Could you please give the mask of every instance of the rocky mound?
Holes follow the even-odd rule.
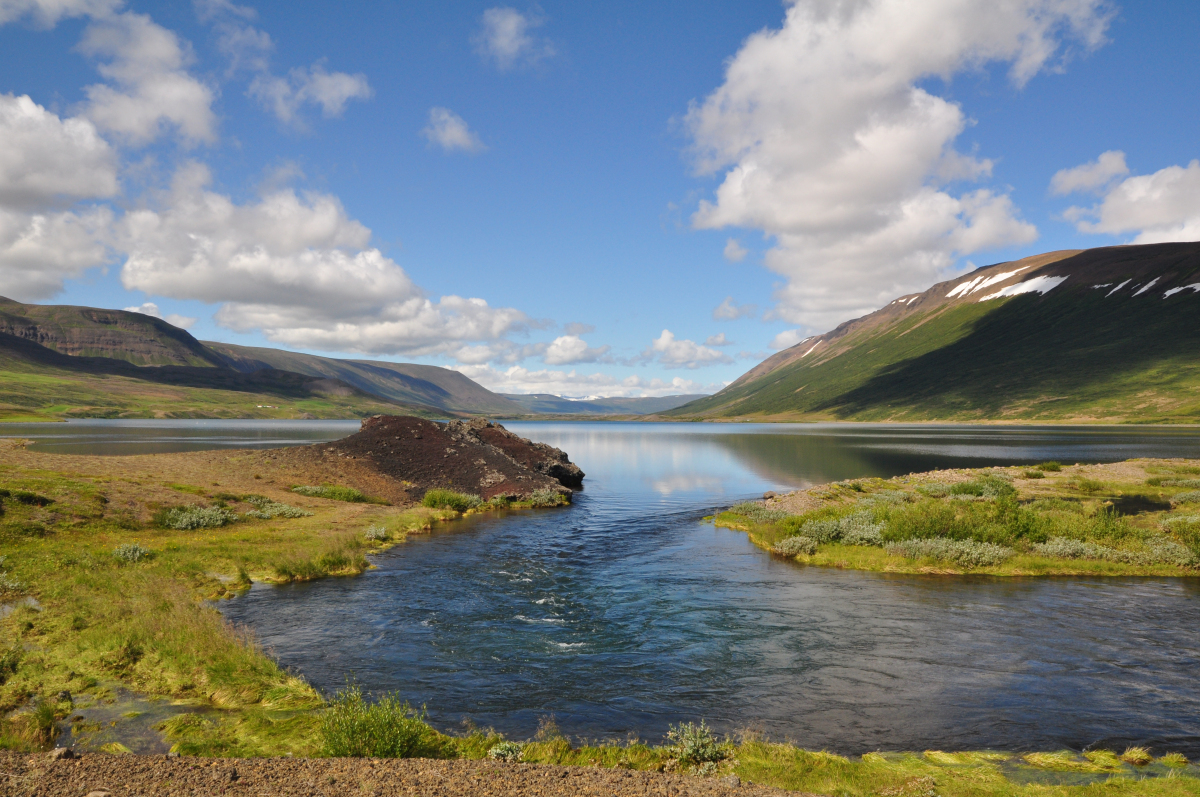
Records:
[[[362,428],[358,433],[331,443],[307,447],[307,455],[329,461],[336,457],[350,459],[354,464],[401,483],[410,499],[419,499],[429,488],[445,488],[479,496],[485,500],[501,494],[527,497],[535,490],[550,489],[566,494],[581,487],[584,473],[559,449],[522,438],[493,423],[480,419],[440,423],[409,416],[374,416],[363,421]]]

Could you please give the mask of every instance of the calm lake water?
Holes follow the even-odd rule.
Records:
[[[585,489],[570,508],[475,518],[446,525],[373,558],[378,568],[358,577],[282,587],[259,586],[220,607],[231,620],[251,626],[280,660],[329,692],[353,677],[370,692],[394,690],[414,704],[426,704],[434,724],[453,731],[465,719],[520,738],[533,735],[540,717],[551,716],[571,736],[660,740],[670,723],[703,718],[720,730],[754,729],[807,746],[851,754],[876,749],[1051,749],[1136,743],[1200,756],[1200,579],[1007,579],[897,576],[799,567],[758,550],[743,535],[702,522],[712,510],[762,493],[855,476],[888,476],[930,468],[1044,461],[1097,462],[1140,456],[1200,456],[1200,429],[845,425],[509,423],[514,432],[563,448],[586,471]],[[174,422],[118,428],[110,423],[55,425],[56,438],[38,437],[37,447],[63,451],[98,445],[110,452],[303,442],[342,436],[358,425]]]

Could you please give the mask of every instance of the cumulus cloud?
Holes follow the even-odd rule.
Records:
[[[80,118],[62,119],[34,102],[30,97],[0,94],[0,189],[0,206],[25,209],[47,207],[57,201],[109,197],[117,192],[116,158],[112,149],[88,120]]]
[[[164,317],[161,313],[159,306],[155,303],[151,302],[147,302],[142,305],[122,308],[128,312],[139,313],[163,320],[176,327],[183,329],[188,329],[194,325],[198,319],[177,314],[169,314]]]
[[[690,340],[679,340],[668,330],[664,329],[659,337],[643,352],[642,357],[645,361],[654,361],[668,368],[684,368],[693,369],[709,365],[730,363],[734,360],[724,353],[712,348],[698,344]]]
[[[123,5],[123,0],[1,0],[0,5],[0,25],[26,18],[43,28],[52,28],[61,20],[67,18],[107,16],[112,14]]]
[[[1064,214],[1081,232],[1119,235],[1137,233],[1130,242],[1137,244],[1200,240],[1200,160],[1193,160],[1187,167],[1170,166],[1149,175],[1133,176],[1109,186],[1099,203],[1088,208],[1071,207]],[[1087,169],[1092,164],[1086,164],[1079,169]]]
[[[924,286],[947,270],[959,255],[1034,240],[1037,230],[1022,220],[1006,194],[984,188],[956,194],[948,184],[989,177],[992,162],[957,152],[952,145],[969,122],[960,107],[918,84],[993,62],[1009,63],[1011,81],[1020,87],[1042,69],[1057,67],[1071,44],[1093,49],[1102,43],[1111,14],[1104,0],[931,0],[916,4],[903,0],[864,0],[854,3],[790,2],[783,27],[752,34],[727,66],[724,83],[686,115],[699,173],[725,173],[712,201],[702,201],[692,220],[696,228],[746,227],[763,230],[777,240],[764,262],[787,279],[773,316],[819,328],[870,310],[893,296]]]
[[[526,328],[530,321],[518,309],[490,307],[483,299],[444,295],[436,302],[424,295],[399,265],[369,245],[371,231],[348,216],[335,196],[280,189],[252,203],[240,204],[207,188],[211,177],[204,165],[192,164],[180,170],[158,207],[129,211],[119,223],[119,247],[128,254],[120,276],[125,287],[150,294],[223,304],[215,317],[219,324],[238,331],[261,330],[269,339],[288,345],[373,354],[429,354],[450,352],[471,341],[489,341]]]
[[[734,263],[741,262],[747,256],[748,252],[737,240],[731,237],[727,239],[723,252],[724,258],[729,262]]]
[[[757,316],[758,312],[758,306],[753,304],[748,304],[740,305],[736,304],[730,295],[724,301],[713,310],[712,316],[714,320],[737,320],[743,318],[753,318]]]
[[[1102,188],[1110,183],[1114,179],[1130,173],[1125,161],[1125,153],[1118,151],[1106,151],[1095,161],[1072,168],[1058,171],[1051,180],[1050,189],[1052,194],[1062,196],[1083,191],[1090,191]]]
[[[174,33],[156,24],[146,15],[127,12],[94,19],[87,28],[79,47],[80,51],[102,61],[96,69],[111,82],[85,87],[84,114],[99,127],[135,144],[147,144],[169,128],[175,128],[185,141],[210,143],[216,140],[217,119],[211,108],[215,95],[213,90],[186,71],[193,59],[190,51]]]
[[[705,346],[720,347],[733,345],[732,341],[728,340],[724,332],[714,335],[708,337],[705,342]]]
[[[530,32],[546,23],[544,18],[530,14],[524,14],[510,7],[493,7],[484,11],[480,29],[473,38],[477,52],[502,70],[508,70],[518,66],[528,66],[553,55],[555,51],[551,41],[536,37]]]
[[[441,107],[432,107],[429,112],[429,123],[420,133],[432,143],[437,145],[447,152],[459,150],[474,154],[483,151],[486,147],[475,133],[471,131],[463,118],[447,108]]]
[[[569,371],[548,369],[532,370],[516,365],[504,370],[484,365],[461,365],[452,367],[494,392],[507,393],[543,393],[572,396],[621,397],[711,393],[722,388],[721,384],[706,384],[678,377],[668,380],[655,378],[645,379],[637,376],[619,377],[603,373],[582,374],[573,369]]]
[[[595,362],[605,356],[611,347],[607,345],[595,348],[589,347],[587,343],[576,335],[564,335],[556,338],[546,349],[542,357],[544,362],[549,365],[564,365]]]
[[[299,109],[306,104],[321,107],[322,115],[328,118],[340,116],[350,100],[365,100],[370,98],[373,92],[365,75],[326,71],[323,64],[319,62],[307,68],[296,68],[291,70],[286,78],[265,73],[255,76],[247,92],[284,123],[296,123]]]
[[[0,95],[0,213],[0,293],[15,299],[31,301],[49,298],[61,290],[65,279],[80,276],[85,269],[104,264],[108,256],[107,245],[113,214],[107,207],[82,207],[69,211],[60,209],[65,205],[80,200],[109,198],[118,191],[115,154],[88,120],[79,118],[62,119],[25,96]]]

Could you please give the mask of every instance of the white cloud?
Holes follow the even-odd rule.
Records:
[[[702,202],[692,219],[696,228],[746,227],[760,229],[777,239],[765,265],[787,279],[773,316],[810,326],[828,326],[848,316],[863,313],[942,274],[961,254],[1034,240],[1037,230],[1020,219],[1006,195],[985,189],[955,195],[946,183],[988,177],[993,163],[954,151],[953,143],[969,122],[960,107],[917,84],[995,62],[1009,63],[1011,80],[1020,87],[1042,69],[1055,66],[1068,40],[1090,48],[1101,45],[1110,15],[1104,0],[863,0],[854,3],[790,2],[782,29],[753,33],[729,63],[723,85],[687,113],[699,172],[725,174],[713,200]]]
[[[431,142],[438,145],[445,151],[461,150],[470,153],[479,153],[487,148],[461,117],[449,109],[441,107],[432,107],[429,112],[429,123],[420,133]]]
[[[791,329],[778,333],[772,340],[768,346],[773,350],[779,350],[791,347],[801,342],[808,337],[799,329]]]
[[[1096,161],[1068,169],[1059,170],[1052,178],[1050,188],[1052,194],[1060,196],[1082,191],[1089,191],[1102,188],[1108,184],[1115,178],[1128,174],[1129,170],[1125,161],[1125,154],[1120,151],[1108,151],[1101,154]]]
[[[291,70],[287,78],[277,77],[265,72],[256,76],[249,86],[248,93],[274,114],[283,123],[296,123],[299,109],[306,104],[319,106],[326,118],[341,116],[349,100],[365,100],[370,98],[373,92],[365,75],[339,72],[327,72],[320,61],[307,68],[296,68]]]
[[[80,118],[62,119],[34,102],[27,96],[0,94],[0,195],[0,206],[12,208],[44,208],[63,198],[71,200],[109,197],[117,193],[116,157],[110,146],[97,133],[91,122]]]
[[[502,70],[507,70],[520,65],[531,65],[556,53],[550,40],[535,38],[530,31],[545,24],[545,18],[530,14],[523,14],[511,7],[495,7],[485,10],[482,17],[481,28],[472,39],[478,52]]]
[[[705,342],[705,346],[720,347],[733,345],[732,341],[728,340],[724,332],[714,335],[708,337]]]
[[[642,356],[646,361],[655,361],[668,368],[687,368],[692,369],[709,365],[731,363],[734,359],[715,349],[700,345],[690,340],[677,340],[669,330],[664,329],[659,337],[654,340]]]
[[[564,365],[595,362],[604,356],[609,350],[610,346],[603,346],[596,348],[589,347],[587,343],[576,335],[559,336],[547,347],[543,355],[543,361],[549,365]]]
[[[516,365],[504,370],[484,365],[461,365],[451,367],[493,391],[503,393],[546,393],[555,395],[613,397],[640,396],[658,396],[684,394],[712,393],[721,388],[721,384],[706,384],[678,377],[668,380],[643,378],[636,376],[618,377],[602,373],[582,374],[573,369],[569,371],[547,369],[531,370]]]
[[[110,15],[123,5],[123,0],[0,0],[0,24],[4,24],[28,17],[42,28],[51,28],[64,18],[74,18],[84,16],[94,17]]]
[[[113,214],[107,207],[99,207],[77,212],[18,212],[0,207],[0,294],[17,300],[32,301],[48,299],[61,291],[65,279],[80,276],[87,269],[105,264],[110,254],[106,244],[111,229]]]
[[[735,263],[740,262],[745,259],[748,252],[736,239],[729,237],[723,251],[723,256],[728,262]]]
[[[737,320],[743,318],[752,318],[757,316],[758,312],[758,306],[753,304],[738,305],[733,301],[732,297],[727,297],[713,311],[712,316],[714,320]]]
[[[61,211],[60,206],[74,201],[110,197],[118,191],[115,156],[108,144],[99,137],[90,121],[77,118],[62,119],[33,102],[28,96],[0,95],[0,290],[1,294],[20,300],[31,301],[49,298],[61,290],[65,279],[80,276],[86,269],[104,264],[108,257],[107,242],[113,215],[107,207],[82,207],[72,211]]]
[[[164,317],[161,313],[159,306],[155,303],[151,302],[146,302],[139,306],[128,307],[122,308],[127,312],[139,313],[163,320],[176,327],[183,329],[188,329],[196,323],[198,319],[177,314],[169,314]]]
[[[1200,160],[1193,160],[1187,167],[1171,166],[1149,175],[1129,177],[1108,188],[1101,201],[1090,208],[1072,207],[1063,215],[1076,222],[1078,230],[1085,233],[1125,234],[1137,233],[1130,243],[1140,244],[1200,240]]]
[[[183,167],[158,207],[129,211],[121,221],[118,244],[128,255],[120,276],[126,288],[150,294],[224,304],[214,317],[222,325],[241,332],[259,328],[271,340],[288,345],[373,354],[428,354],[454,351],[468,342],[497,340],[530,324],[524,314],[512,308],[491,308],[484,299],[444,296],[436,302],[426,297],[400,266],[369,245],[370,230],[347,216],[339,201],[331,195],[278,190],[255,203],[238,205],[228,197],[207,189],[210,174],[201,164]]]
[[[112,83],[87,86],[84,91],[88,98],[83,112],[99,127],[136,144],[148,144],[170,127],[176,128],[183,139],[191,143],[216,141],[217,119],[211,107],[215,95],[213,89],[188,74],[187,67],[193,59],[190,51],[174,33],[156,24],[146,15],[127,12],[95,18],[85,31],[79,50],[103,61],[96,69]]]

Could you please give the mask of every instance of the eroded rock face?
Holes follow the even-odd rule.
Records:
[[[534,443],[486,420],[454,421],[444,424],[409,416],[375,416],[364,420],[360,431],[344,439],[312,448],[330,456],[347,457],[412,488],[409,493],[415,495],[435,486],[478,495],[485,500],[500,494],[527,497],[537,489],[551,489],[569,496],[571,490],[581,488],[584,474],[561,450],[547,445]]]

